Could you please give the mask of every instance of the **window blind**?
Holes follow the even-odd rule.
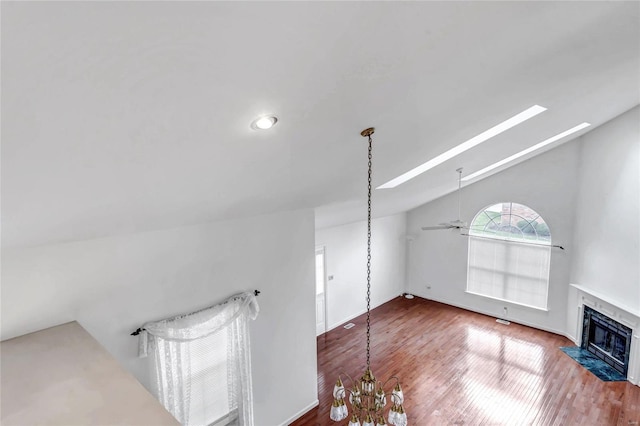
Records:
[[[547,245],[522,244],[517,242],[494,239],[478,238],[469,236],[469,251],[467,291],[485,296],[541,309],[547,309],[548,283],[551,247]]]
[[[228,327],[209,336],[196,340],[184,343],[189,346],[190,370],[191,377],[189,419],[190,424],[199,425],[210,425],[227,416],[234,407],[230,407],[228,391]]]

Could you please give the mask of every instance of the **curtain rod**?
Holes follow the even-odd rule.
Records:
[[[140,334],[144,329],[142,328],[138,328],[138,329],[131,333],[129,334],[132,336],[136,336]],[[254,290],[254,295],[257,296],[261,293],[259,290]]]
[[[540,244],[523,241],[517,241],[505,239],[493,238],[484,236],[476,235],[472,235],[468,233],[461,233],[460,235],[483,239],[496,240],[510,242],[517,244],[530,245],[545,247],[546,246],[547,247],[558,248],[562,250],[566,250],[563,246],[559,245],[552,245]]]

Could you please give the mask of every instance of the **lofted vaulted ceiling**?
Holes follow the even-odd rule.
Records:
[[[359,131],[374,125],[374,186],[381,184],[537,103],[549,110],[394,189],[374,191],[374,216],[403,212],[454,190],[460,165],[468,174],[587,120],[593,128],[640,103],[640,2],[2,2],[2,244],[9,247],[92,238],[305,208],[316,208],[318,227],[362,219],[365,213],[366,145]],[[280,122],[270,131],[252,131],[250,121],[264,113],[277,114]]]

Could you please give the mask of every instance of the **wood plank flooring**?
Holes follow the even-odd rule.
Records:
[[[494,318],[419,298],[410,300],[399,297],[371,311],[371,365],[373,372],[380,381],[394,374],[400,377],[405,395],[405,407],[411,425],[640,425],[640,388],[628,382],[603,382],[559,350],[560,346],[573,346],[572,342],[564,337],[517,324],[505,325],[497,323]],[[320,406],[310,411],[291,425],[299,426],[338,424],[329,419],[332,388],[340,371],[359,378],[365,368],[366,315],[351,320],[356,326],[348,330],[340,327],[318,337],[318,387]],[[348,419],[338,423],[347,426]]]

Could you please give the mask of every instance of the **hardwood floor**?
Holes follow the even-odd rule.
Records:
[[[559,350],[560,346],[573,346],[572,342],[564,337],[516,324],[502,325],[490,317],[419,298],[410,300],[399,297],[371,311],[371,369],[379,380],[394,375],[400,376],[405,397],[405,408],[411,425],[640,425],[640,388],[628,382],[603,382]],[[351,320],[356,326],[348,330],[340,327],[318,337],[318,388],[320,405],[293,423],[297,426],[338,424],[329,419],[330,406],[333,400],[331,393],[338,374],[343,371],[354,377],[362,375],[365,365],[366,315]],[[348,425],[349,417],[339,425]]]

